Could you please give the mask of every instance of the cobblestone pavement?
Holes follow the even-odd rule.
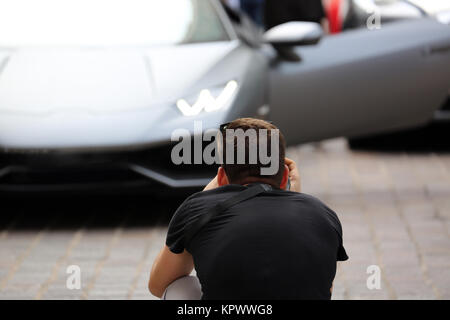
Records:
[[[420,153],[391,153],[350,151],[344,139],[337,139],[288,149],[288,154],[299,163],[304,191],[320,198],[338,213],[344,229],[344,241],[350,260],[339,265],[334,287],[333,299],[450,299],[450,154]],[[163,243],[168,220],[181,200],[157,201],[146,198],[126,198],[64,199],[54,200],[17,198],[5,201],[0,208],[0,299],[154,299],[147,291],[147,282],[151,263]],[[366,272],[368,265],[378,265],[381,269],[381,290],[369,290],[365,284],[368,276]],[[68,265],[78,265],[81,269],[81,290],[68,290],[66,286]]]

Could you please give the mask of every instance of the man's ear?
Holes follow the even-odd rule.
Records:
[[[228,185],[229,183],[228,177],[227,176],[223,167],[219,167],[217,176],[218,180],[219,187],[220,186]]]
[[[289,177],[289,167],[286,165],[284,165],[284,170],[282,180],[280,185],[280,189],[285,190],[287,186]]]

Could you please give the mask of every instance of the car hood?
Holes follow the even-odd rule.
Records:
[[[184,117],[174,105],[177,99],[190,97],[199,93],[201,89],[222,85],[232,79],[237,79],[245,70],[234,62],[247,63],[248,59],[242,59],[242,51],[248,52],[235,41],[192,44],[164,47],[124,49],[98,49],[26,48],[7,51],[0,49],[0,146],[3,150],[18,151],[33,149],[46,150],[74,150],[145,147],[151,145],[170,142],[171,133],[178,128],[190,128],[194,120],[201,120],[206,127],[213,128],[222,123],[227,111],[201,114],[195,117]],[[231,57],[232,61],[224,64]]]
[[[212,43],[173,46],[148,49],[83,49],[39,48],[19,49],[8,52],[0,52],[0,114],[11,113],[33,115],[74,112],[99,113],[106,113],[153,108],[164,102],[177,100],[184,93],[215,64],[232,50],[236,46],[236,42],[218,42]]]

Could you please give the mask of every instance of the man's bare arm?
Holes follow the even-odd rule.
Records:
[[[165,245],[158,255],[153,264],[150,276],[148,287],[152,294],[158,297],[162,297],[166,289],[172,282],[181,277],[189,275],[192,271],[194,267],[193,259],[190,253],[185,250],[182,254],[175,254]],[[219,187],[217,176],[203,189],[206,190],[210,190]]]
[[[156,296],[161,298],[168,286],[174,281],[181,277],[189,275],[193,271],[194,265],[192,255],[185,250],[183,253],[178,254],[172,253],[167,246],[164,246],[158,255],[153,264],[150,276],[148,287],[151,293]]]

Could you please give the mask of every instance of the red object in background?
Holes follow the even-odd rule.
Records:
[[[330,0],[327,9],[327,15],[329,23],[329,31],[331,34],[338,33],[342,31],[342,18],[340,12],[340,11],[342,0]]]

